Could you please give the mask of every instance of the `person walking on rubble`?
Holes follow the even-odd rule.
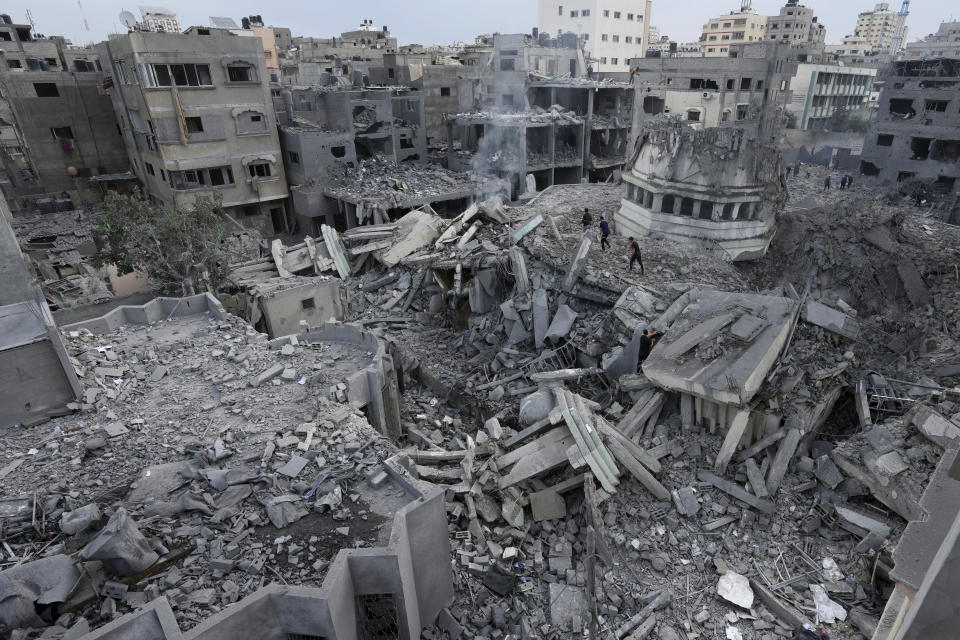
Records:
[[[663,334],[652,328],[644,329],[643,334],[640,339],[639,350],[639,362],[643,362],[648,357],[650,352],[662,335]]]
[[[582,217],[583,231],[586,232],[591,225],[593,220],[592,216],[589,212],[589,208],[584,208],[584,212]]]
[[[823,190],[826,191],[831,189],[831,178],[828,174],[824,181],[824,185]]]
[[[853,182],[854,181],[852,176],[847,174],[846,179],[846,189],[849,190],[852,188]]]
[[[843,176],[842,176],[840,180],[840,184],[839,189],[843,191],[846,187],[847,183],[847,176],[845,175]]]
[[[600,217],[601,243],[601,250],[605,251],[610,244],[608,238],[610,232],[608,223],[602,215]]]
[[[634,237],[629,238],[631,252],[629,266],[629,270],[632,271],[634,262],[639,263],[641,275],[644,275],[644,268],[640,251],[640,248]]]

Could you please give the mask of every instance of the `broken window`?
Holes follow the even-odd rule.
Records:
[[[293,164],[300,165],[300,157],[299,153],[292,151],[288,151],[288,155],[289,161]]]
[[[10,32],[6,31],[2,31],[1,33],[0,31],[0,40],[7,41],[12,41],[12,36]]]
[[[254,80],[252,69],[249,65],[228,65],[227,70],[228,80],[231,82],[249,82]]]
[[[716,81],[711,79],[697,78],[690,78],[690,89],[710,89],[717,90],[719,87]]]
[[[730,90],[734,90],[735,88],[735,79],[727,79],[726,84],[726,89]]]
[[[144,86],[152,88],[176,86],[180,87],[197,86],[212,86],[212,82],[208,64],[140,64],[139,68]]]
[[[269,163],[252,163],[248,165],[248,171],[251,178],[263,178],[271,176],[271,167]]]
[[[687,121],[696,122],[700,121],[701,114],[701,110],[698,108],[689,108],[686,112],[686,117]]]
[[[912,154],[911,160],[925,160],[929,157],[932,140],[931,138],[912,137],[910,143]]]
[[[661,202],[661,212],[671,214],[674,212],[675,200],[675,195],[664,195]]]
[[[740,86],[740,90],[750,91],[752,84],[752,79],[745,77],[741,79]]]
[[[7,62],[9,67],[12,68],[21,68],[22,66],[21,61],[16,59],[8,59]]]
[[[741,121],[747,119],[748,115],[748,104],[738,104],[736,108],[736,120]]]
[[[913,99],[895,98],[891,98],[889,104],[889,110],[891,114],[897,115],[906,118],[911,118],[916,115],[913,106]]]
[[[928,111],[941,112],[945,112],[950,101],[940,100],[925,100],[925,110]]]
[[[503,106],[514,106],[514,96],[511,94],[503,94],[501,102]]]
[[[155,176],[155,170],[152,164],[148,162],[143,163],[145,164],[146,171],[148,175]]]
[[[862,160],[860,165],[861,173],[866,176],[875,176],[880,174],[880,169],[873,163],[866,161]]]
[[[515,60],[512,58],[501,58],[500,63],[500,71],[515,71]]]
[[[897,176],[897,182],[904,182],[909,180],[915,177],[917,173],[906,171],[900,171]]]
[[[73,134],[71,126],[65,126],[63,127],[52,127],[50,130],[55,141],[62,139],[73,139]]]
[[[232,168],[228,166],[226,167],[218,167],[207,169],[212,187],[213,186],[219,186],[229,184],[234,184],[234,180]]]
[[[451,94],[451,88],[449,87],[441,87],[440,90],[440,96],[443,97],[449,97]]]
[[[711,201],[700,201],[699,218],[707,220],[711,219],[714,205]]]
[[[193,116],[191,117],[186,117],[184,118],[186,125],[186,130],[188,134],[193,133],[200,133],[204,131],[203,123],[201,117]]]
[[[305,310],[310,309],[315,309],[315,302],[314,298],[307,298],[302,300],[301,301],[301,309]]]
[[[687,215],[692,216],[694,208],[694,199],[687,197],[681,198],[680,211],[680,215]]]
[[[893,145],[894,135],[890,134],[878,134],[876,142],[877,146],[884,146],[888,147]]]
[[[34,87],[37,97],[59,97],[59,93],[57,85],[54,83],[34,83]]]
[[[938,140],[933,143],[931,153],[931,158],[938,161],[949,162],[957,162],[960,158],[960,140]]]
[[[664,111],[665,104],[665,100],[661,98],[652,96],[645,96],[643,102],[643,107],[644,113],[653,115],[661,113]]]
[[[330,149],[331,154],[335,157],[340,158],[345,157],[346,153],[346,146],[335,146]]]

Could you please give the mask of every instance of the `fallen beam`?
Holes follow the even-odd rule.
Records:
[[[721,478],[710,472],[706,471],[700,471],[697,475],[700,481],[705,482],[760,511],[767,514],[775,513],[776,505],[771,501],[758,498],[737,485]]]

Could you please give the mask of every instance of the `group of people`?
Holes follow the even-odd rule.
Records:
[[[853,182],[853,177],[849,175],[845,175],[841,177],[839,184],[839,189],[841,190],[848,189],[852,188]],[[824,181],[824,186],[823,191],[830,190],[832,186],[832,178],[829,174]]]
[[[629,240],[630,253],[629,268],[632,272],[634,263],[639,263],[641,275],[644,275],[644,269],[639,246],[634,237],[630,237]],[[608,238],[610,231],[609,225],[602,214],[599,219],[601,250],[605,251],[610,245]],[[584,208],[582,217],[583,231],[585,233],[589,231],[593,223],[593,217],[590,213],[588,208]]]

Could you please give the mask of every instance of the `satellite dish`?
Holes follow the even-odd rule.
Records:
[[[120,14],[119,16],[121,23],[125,25],[128,29],[132,29],[136,24],[136,18],[132,12],[124,10]]]

